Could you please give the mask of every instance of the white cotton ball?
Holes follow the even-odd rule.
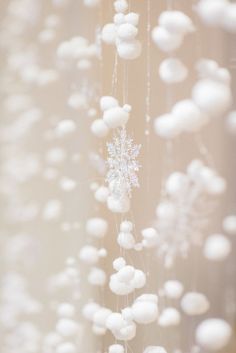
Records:
[[[118,43],[117,48],[118,55],[123,59],[128,60],[133,60],[137,58],[141,55],[142,46],[140,41],[136,40],[131,40],[133,41],[122,41]]]
[[[133,316],[132,309],[131,307],[127,307],[123,309],[122,310],[122,316],[125,320],[129,322],[132,321],[133,321]]]
[[[77,110],[80,109],[86,109],[87,107],[87,100],[86,96],[76,92],[72,94],[71,94],[68,100],[68,106],[72,108]]]
[[[90,235],[95,237],[96,238],[102,238],[106,235],[108,228],[108,223],[105,219],[97,217],[93,218],[91,218],[87,220],[86,225],[86,232]]]
[[[177,11],[163,11],[160,16],[158,20],[158,24],[162,27],[163,27],[167,30],[172,33],[175,33],[183,35],[189,32],[191,32],[195,30],[194,26],[191,19],[185,14],[183,12]]]
[[[93,323],[97,326],[102,328],[106,328],[106,321],[110,314],[111,316],[112,312],[111,310],[104,307],[102,307],[96,311],[93,316]]]
[[[76,181],[67,177],[65,177],[60,180],[59,184],[62,190],[67,192],[71,191],[75,189],[77,184]]]
[[[113,334],[117,340],[128,341],[133,339],[136,335],[136,326],[134,322],[130,322],[127,324],[122,328],[118,331],[113,331]]]
[[[99,326],[95,324],[93,324],[92,328],[92,332],[97,336],[102,336],[106,334],[106,328],[104,327]]]
[[[138,33],[138,29],[134,26],[133,25],[128,23],[124,23],[119,26],[117,33],[120,39],[123,40],[128,41],[132,40],[136,37]]]
[[[177,216],[177,212],[176,208],[171,202],[167,201],[164,201],[160,203],[156,209],[156,214],[159,219],[165,220],[170,222],[171,221],[175,220],[176,216]]]
[[[117,271],[118,271],[126,265],[126,262],[124,258],[122,257],[118,257],[120,258],[116,258],[113,262],[113,268]]]
[[[187,173],[192,180],[197,181],[199,180],[199,178],[201,171],[203,167],[203,164],[201,160],[192,160],[188,166],[187,169]]]
[[[209,302],[205,295],[201,293],[195,292],[187,292],[183,297],[181,301],[181,307],[185,314],[192,316],[197,315],[201,315],[207,312],[210,306]]]
[[[212,116],[219,116],[226,112],[230,108],[232,101],[232,97],[230,89],[227,85],[208,79],[204,79],[197,82],[194,86],[192,91],[192,95],[193,99],[200,109]]]
[[[133,237],[132,233],[128,233],[121,232],[118,234],[117,241],[117,242],[121,248],[126,249],[130,249],[134,248],[135,242],[134,235]]]
[[[158,315],[157,300],[157,296],[153,295],[146,295],[144,294],[137,298],[134,302],[132,306],[133,317],[136,322],[142,324],[148,324],[157,320]]]
[[[163,61],[160,65],[159,70],[159,74],[163,82],[170,84],[182,82],[187,78],[188,74],[188,70],[186,67],[179,59],[175,58],[168,58]]]
[[[126,22],[133,25],[133,26],[137,26],[139,22],[139,14],[132,12],[131,12],[125,15],[125,22]]]
[[[129,283],[133,278],[135,273],[135,270],[133,266],[130,266],[128,265],[123,267],[118,271],[117,276],[118,280],[121,282]]]
[[[200,0],[195,7],[196,10],[199,16],[203,21],[206,25],[213,26],[219,26],[222,20],[222,15],[224,12],[227,5],[228,7],[228,1],[226,0]]]
[[[62,303],[58,306],[57,310],[57,314],[59,317],[63,317],[70,318],[74,316],[75,314],[75,308],[72,304],[68,303]]]
[[[101,96],[100,103],[100,107],[102,111],[116,107],[120,106],[119,105],[118,100],[115,98],[111,96],[103,96],[102,98]]]
[[[115,11],[119,13],[123,13],[127,11],[128,9],[128,4],[126,0],[116,0],[114,3],[114,7]]]
[[[155,27],[152,32],[152,38],[155,43],[159,48],[160,49],[165,52],[169,52],[173,51],[177,49],[182,45],[183,39],[182,35],[176,34],[178,33],[171,33],[164,28],[160,27]]]
[[[77,128],[75,122],[73,120],[69,119],[63,119],[65,120],[61,120],[56,127],[56,132],[57,136],[62,137],[68,134],[73,133],[76,129]]]
[[[158,323],[161,327],[164,327],[175,326],[179,324],[181,320],[181,317],[179,311],[176,309],[171,307],[167,307],[169,308],[164,309],[161,314],[159,318]]]
[[[204,255],[208,260],[215,261],[221,261],[227,258],[231,251],[231,243],[224,235],[220,234],[213,234],[207,238],[203,248]]]
[[[225,11],[224,9],[223,17],[221,23],[224,29],[229,32],[234,33],[236,33],[236,4],[234,3],[228,3],[226,7],[225,5]]]
[[[113,344],[112,346],[111,344],[108,348],[108,353],[124,353],[125,351],[123,346],[119,344]]]
[[[76,335],[78,332],[78,328],[79,328],[77,323],[73,320],[67,318],[63,318],[59,320],[56,326],[56,329],[58,333],[64,337],[68,337]]]
[[[113,331],[116,330],[120,330],[124,325],[124,320],[121,314],[117,312],[113,312],[107,317],[106,322],[106,326],[109,330]]]
[[[165,114],[156,118],[154,122],[154,129],[156,134],[162,138],[171,139],[177,136],[181,133],[181,129],[179,127],[178,122],[174,117],[172,114]]]
[[[114,45],[116,41],[117,34],[117,30],[116,25],[112,23],[109,23],[105,25],[102,30],[101,37],[104,43],[105,42],[106,44],[110,44]]]
[[[56,353],[76,353],[77,349],[76,345],[70,342],[63,342],[58,345],[56,349]]]
[[[100,258],[105,258],[107,255],[107,250],[105,248],[101,248],[98,250],[98,254]]]
[[[120,231],[125,233],[129,233],[132,232],[133,228],[133,223],[130,221],[124,220],[126,221],[122,221],[120,225]]]
[[[89,265],[93,265],[97,263],[99,259],[98,250],[94,246],[86,245],[82,247],[79,253],[79,259],[84,263]]]
[[[131,285],[132,286],[137,289],[142,288],[145,286],[146,282],[146,276],[144,272],[140,270],[135,269],[134,275],[130,283]]]
[[[125,15],[122,13],[118,13],[114,15],[113,20],[114,24],[117,25],[117,28],[122,24],[126,23],[125,22]]]
[[[226,180],[221,177],[217,176],[214,176],[211,181],[207,186],[207,192],[212,195],[220,195],[224,193],[227,187]]]
[[[107,136],[109,132],[109,129],[105,122],[104,123],[103,119],[95,119],[91,125],[91,131],[95,136],[99,138],[103,138]]]
[[[164,283],[164,289],[165,295],[169,298],[173,299],[177,299],[180,298],[183,292],[184,288],[182,283],[176,280],[169,280]]]
[[[166,190],[169,195],[177,195],[182,194],[187,192],[189,187],[189,181],[188,177],[184,174],[179,172],[173,172],[168,178],[165,185],[166,186]]]
[[[104,286],[106,282],[106,273],[104,270],[95,267],[91,269],[88,275],[88,281],[91,285],[100,286]]]
[[[199,324],[196,330],[196,335],[195,335],[197,343],[205,349],[208,350],[213,351],[217,351],[223,349],[228,343],[230,339],[232,334],[232,330],[229,324],[225,321],[221,319],[207,319],[205,320]]]
[[[228,132],[232,134],[232,135],[236,135],[236,111],[232,111],[232,113],[231,111],[227,117],[226,124],[226,125]]]
[[[125,112],[123,108],[119,107],[115,107],[105,111],[103,117],[104,121],[109,128],[115,128],[124,126],[128,121],[129,119],[129,113]]]
[[[104,203],[106,202],[109,195],[109,190],[108,188],[104,186],[101,186],[96,190],[94,195],[96,200],[99,202]]]
[[[230,215],[226,217],[225,217],[223,221],[223,227],[224,231],[231,235],[235,235],[236,233],[236,215]]]
[[[193,100],[188,99],[177,102],[172,109],[172,113],[180,130],[188,132],[192,132],[199,131],[202,127],[203,126],[208,123],[208,117],[206,113],[202,112],[199,108],[194,102]]]
[[[42,217],[44,220],[49,221],[56,219],[60,216],[62,208],[62,206],[60,201],[55,199],[56,200],[49,200],[44,207]]]
[[[96,312],[101,308],[100,305],[94,302],[89,302],[91,303],[87,303],[82,309],[82,313],[85,318],[90,321],[93,321],[93,318]]]
[[[52,148],[47,152],[46,157],[47,162],[51,164],[56,164],[60,163],[64,161],[66,157],[66,153],[65,150],[59,147],[55,147],[53,148]]]
[[[141,232],[143,239],[142,244],[147,248],[151,248],[156,246],[158,241],[158,234],[156,230],[156,229],[149,227],[151,228],[146,228],[141,231]]]
[[[98,7],[101,3],[101,0],[82,0],[84,1],[84,5],[90,8]]]
[[[160,346],[148,346],[148,348],[147,346],[143,352],[144,353],[167,353],[166,349],[164,347]]]
[[[133,292],[134,288],[134,287],[127,283],[119,281],[117,274],[114,274],[110,276],[109,287],[111,291],[117,295],[127,295]]]
[[[130,209],[130,199],[127,197],[123,197],[120,199],[118,199],[112,196],[109,196],[107,200],[107,204],[108,208],[111,212],[118,213],[127,213]]]

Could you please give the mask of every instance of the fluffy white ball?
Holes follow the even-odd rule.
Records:
[[[210,305],[208,300],[204,294],[196,292],[187,292],[183,297],[181,301],[181,307],[184,312],[188,315],[201,315],[207,312],[209,308]]]
[[[164,289],[165,295],[169,298],[173,299],[177,299],[180,298],[183,292],[184,288],[182,283],[176,280],[169,280],[164,283]]]
[[[159,136],[167,139],[171,139],[179,135],[181,131],[177,121],[172,114],[165,114],[156,118],[154,122],[154,127],[155,133]]]
[[[219,319],[207,319],[198,325],[195,336],[196,338],[197,343],[205,349],[208,350],[213,351],[217,351],[223,349],[228,343],[230,339],[232,334],[232,330],[230,326],[226,321]]]
[[[169,52],[173,51],[177,49],[182,45],[183,39],[182,35],[175,33],[170,33],[169,31],[162,27],[155,27],[152,32],[152,38],[154,42],[159,48],[160,49],[165,52]]]
[[[175,11],[171,10],[173,11],[163,11],[160,16],[158,20],[159,25],[167,30],[172,33],[177,33],[183,35],[184,35],[189,32],[191,32],[195,30],[195,28],[192,22],[192,21],[187,15],[180,11]]]
[[[130,209],[130,201],[128,197],[124,197],[120,199],[118,199],[112,196],[109,196],[107,200],[107,205],[109,210],[115,213],[127,213]]]
[[[109,129],[105,122],[104,123],[103,119],[95,119],[91,125],[91,131],[95,136],[99,138],[103,138],[108,135],[109,131]]]
[[[101,96],[100,103],[100,107],[102,111],[106,111],[105,110],[113,108],[119,106],[118,100],[115,98],[111,96],[103,96],[102,98]]]
[[[223,221],[223,227],[224,231],[231,235],[236,235],[236,215],[230,215],[226,217],[225,217]]]
[[[224,235],[220,234],[214,234],[210,236],[209,236],[206,241],[204,245],[204,255],[208,260],[215,261],[221,261],[227,258],[231,251],[231,243]]]
[[[91,285],[98,286],[104,286],[106,282],[107,276],[105,271],[99,268],[94,267],[94,268],[91,269],[88,275],[88,281]]]
[[[117,241],[118,243],[121,248],[126,249],[130,249],[134,248],[135,242],[134,236],[130,233],[126,232],[127,233],[121,232],[118,234]]]
[[[159,318],[158,323],[161,327],[164,327],[175,326],[179,324],[181,320],[181,317],[179,311],[176,309],[171,307],[167,307],[169,308],[164,309],[161,314]]]
[[[106,220],[102,218],[96,217],[95,218],[91,218],[87,220],[86,225],[86,232],[90,235],[95,237],[96,238],[102,238],[106,235],[108,228],[108,224]]]
[[[129,113],[124,110],[123,108],[119,107],[113,107],[115,108],[108,109],[104,112],[103,119],[106,125],[110,128],[115,128],[124,126],[128,121],[129,119]]]
[[[137,58],[141,55],[142,46],[140,41],[136,40],[131,40],[133,41],[122,41],[118,43],[117,48],[118,55],[123,59],[128,60],[133,60]]]
[[[178,59],[174,58],[168,58],[163,61],[160,65],[159,70],[159,74],[163,82],[170,84],[178,83],[183,81],[187,78],[188,74],[188,70],[184,64]]]
[[[105,42],[107,44],[114,45],[116,41],[117,33],[117,28],[115,24],[113,23],[108,23],[103,27],[101,36],[104,43]]]

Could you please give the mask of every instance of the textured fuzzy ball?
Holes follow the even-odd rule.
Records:
[[[129,233],[132,232],[133,228],[133,223],[129,221],[125,220],[126,221],[121,222],[120,227],[120,231],[125,233]]]
[[[118,271],[126,265],[126,262],[124,258],[122,257],[118,257],[120,258],[116,258],[113,262],[113,268],[117,271]]]
[[[168,178],[165,185],[166,186],[166,190],[169,195],[177,195],[182,194],[187,192],[189,188],[189,180],[187,176],[183,173],[177,172],[173,172]]]
[[[224,231],[231,235],[236,235],[236,215],[230,215],[226,217],[225,217],[223,221],[223,227]]]
[[[124,126],[127,123],[129,119],[129,113],[124,110],[123,108],[119,107],[115,107],[110,109],[105,110],[103,117],[103,119],[106,125],[110,128],[115,128]]]
[[[181,133],[181,130],[177,121],[172,114],[165,114],[156,118],[154,122],[154,129],[156,134],[162,138],[171,139],[177,136]]]
[[[222,19],[222,15],[223,15],[228,4],[228,0],[200,0],[195,7],[196,10],[199,16],[206,25],[213,26],[219,26],[221,23]]]
[[[113,23],[109,23],[105,25],[102,30],[101,37],[104,43],[112,45],[111,44],[115,45],[117,34],[117,28],[115,24]]]
[[[108,349],[108,353],[123,353],[125,352],[124,348],[125,347],[119,344],[112,344],[114,345],[110,345]]]
[[[180,298],[183,292],[183,284],[180,282],[176,280],[169,280],[164,283],[164,289],[165,295],[169,298],[173,299],[177,299]]]
[[[99,138],[103,138],[107,136],[109,132],[109,129],[105,122],[104,123],[103,119],[95,119],[91,125],[91,131],[95,136]]]
[[[106,282],[106,277],[107,279],[106,273],[105,271],[99,268],[94,267],[94,268],[91,269],[88,275],[88,281],[91,285],[98,286],[104,286]]]
[[[96,217],[95,218],[91,218],[87,220],[86,225],[86,232],[90,235],[95,237],[96,238],[102,238],[106,235],[108,228],[108,224],[106,220],[102,218]]]
[[[141,324],[148,324],[157,320],[158,315],[157,298],[156,296],[151,295],[151,298],[147,295],[141,295],[141,296],[137,298],[134,302],[132,306],[132,311],[134,320],[138,323]]]
[[[154,42],[159,48],[160,49],[165,52],[170,52],[176,50],[182,45],[183,39],[182,35],[173,33],[171,33],[167,30],[165,28],[159,27],[155,27],[152,32],[152,38]]]
[[[130,201],[128,197],[124,197],[120,199],[118,199],[112,196],[109,196],[107,200],[107,205],[109,210],[115,213],[127,213],[130,209]]]
[[[126,249],[130,249],[134,248],[135,242],[134,236],[130,233],[126,232],[127,233],[121,232],[118,234],[117,241],[117,242],[121,248]]]
[[[226,321],[219,319],[208,319],[199,324],[196,331],[196,339],[197,343],[205,349],[205,350],[216,351],[223,349],[228,343],[230,339],[232,334],[232,330],[230,326]]]
[[[180,324],[181,318],[179,311],[176,309],[171,307],[167,307],[169,308],[164,309],[161,314],[158,321],[159,326],[164,327],[176,326]]]
[[[94,302],[89,302],[91,303],[88,303],[83,307],[82,312],[83,315],[87,320],[92,321],[93,321],[93,318],[96,312],[101,308],[100,305]]]
[[[59,317],[70,318],[74,316],[75,314],[75,308],[72,304],[68,303],[62,303],[58,306],[57,310],[57,314]]]
[[[195,292],[187,292],[183,297],[181,301],[181,307],[184,312],[188,315],[193,316],[197,315],[201,315],[207,312],[210,306],[209,302],[205,295],[201,293]]]
[[[118,100],[115,98],[111,96],[103,96],[102,98],[101,96],[100,103],[100,107],[102,111],[106,111],[105,110],[113,108],[119,106]]]
[[[172,84],[182,82],[187,78],[188,74],[188,70],[184,64],[178,59],[174,58],[168,58],[163,61],[160,65],[159,70],[159,74],[163,82],[167,83],[168,84]]]
[[[105,203],[106,202],[109,195],[109,190],[108,188],[104,186],[100,186],[95,192],[94,196],[97,201],[103,203]]]
[[[175,11],[171,10],[173,11],[163,11],[160,16],[158,20],[159,25],[167,30],[172,33],[177,33],[183,35],[184,35],[195,30],[195,28],[192,22],[192,21],[187,15],[180,11]]]
[[[134,26],[133,25],[128,23],[123,23],[125,24],[121,24],[118,29],[117,32],[118,35],[121,40],[128,41],[132,40],[136,37],[138,33],[138,29]]]
[[[141,231],[143,239],[142,244],[147,248],[151,248],[156,246],[158,242],[158,234],[156,230],[157,229],[151,228],[146,228]]]
[[[220,234],[214,234],[210,236],[209,236],[206,241],[204,247],[204,255],[208,260],[215,261],[221,261],[227,258],[229,255],[231,251],[231,243],[224,235]]]
[[[231,33],[236,33],[236,5],[235,3],[231,3],[229,2],[225,8],[223,15],[223,18],[221,22],[222,27],[227,31]]]
[[[98,249],[95,247],[90,245],[86,245],[82,247],[79,253],[79,259],[84,263],[89,265],[93,265],[97,263],[99,259]]]
[[[121,41],[117,46],[117,50],[118,54],[122,59],[129,60],[133,60],[137,58],[141,55],[142,47],[141,42],[137,40],[133,40],[131,41]]]
[[[227,117],[226,124],[227,129],[230,134],[235,135],[236,135],[236,111],[232,111]]]

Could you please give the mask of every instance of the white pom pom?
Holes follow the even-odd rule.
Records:
[[[91,285],[98,286],[104,286],[106,282],[106,275],[105,271],[99,268],[94,267],[94,268],[91,269],[88,275],[88,281]]]
[[[59,317],[70,318],[74,316],[75,314],[75,308],[72,304],[68,303],[62,303],[58,306],[57,310],[57,314]]]
[[[179,135],[181,131],[179,126],[178,123],[177,119],[174,119],[174,116],[171,114],[164,114],[164,115],[157,117],[154,122],[154,129],[157,135],[158,135],[164,138],[169,139],[173,138]]]
[[[116,0],[114,3],[114,8],[116,12],[120,12],[122,13],[127,11],[128,9],[128,4],[126,0]],[[114,353],[116,353],[115,351]]]
[[[134,288],[134,287],[129,284],[119,281],[118,277],[117,279],[117,274],[114,274],[110,276],[110,280],[109,285],[110,290],[117,295],[127,295],[133,292]]]
[[[223,17],[221,23],[224,29],[232,33],[236,33],[236,5],[235,3],[231,3],[229,2],[225,8],[223,15]]]
[[[159,74],[161,78],[165,83],[170,84],[178,83],[183,81],[187,78],[188,74],[188,70],[184,64],[178,59],[174,58],[168,58],[163,61],[160,65],[159,70]]]
[[[102,98],[101,96],[100,103],[100,107],[102,111],[106,111],[105,110],[113,108],[119,106],[118,100],[115,98],[111,96],[103,96]]]
[[[101,4],[101,0],[84,0],[84,5],[90,8],[94,8],[99,6]]]
[[[200,0],[195,7],[196,10],[199,16],[203,21],[206,25],[213,26],[219,26],[222,20],[222,16],[224,13],[225,9],[228,4],[228,0]]]
[[[109,196],[107,200],[107,205],[109,210],[115,213],[126,213],[129,211],[130,207],[130,201],[128,197],[123,197],[120,199],[118,199],[112,196]]]
[[[116,25],[112,23],[108,23],[103,27],[101,36],[103,41],[107,44],[114,45],[115,45],[117,34],[117,30]]]
[[[149,346],[142,352],[145,353],[167,353],[167,352],[164,347],[160,346]]]
[[[91,131],[96,137],[101,138],[102,138],[108,135],[109,131],[109,129],[105,122],[104,123],[103,119],[97,119],[92,123],[91,127]]]
[[[111,310],[104,307],[102,307],[96,311],[93,316],[93,322],[96,326],[107,329],[106,328],[106,321],[110,314],[111,316],[112,312]]]
[[[56,353],[76,353],[77,349],[75,345],[75,344],[68,342],[63,342],[58,345],[56,349]]]
[[[157,217],[163,220],[165,220],[169,222],[174,220],[176,218],[177,212],[176,208],[172,203],[167,201],[162,201],[158,206],[156,210],[156,213]]]
[[[162,12],[158,20],[159,25],[167,30],[172,33],[177,33],[183,35],[189,32],[191,32],[195,29],[191,19],[186,15],[182,12],[178,11],[165,11],[163,12]]]
[[[182,283],[176,280],[170,280],[164,283],[164,287],[165,295],[169,298],[173,299],[177,299],[180,298],[183,292],[183,288],[184,290]]]
[[[83,315],[87,320],[92,321],[93,321],[93,318],[96,312],[101,308],[100,305],[94,302],[91,302],[87,304],[83,307],[82,312]]]
[[[173,51],[177,49],[182,45],[183,39],[182,35],[171,33],[164,28],[160,27],[155,27],[152,32],[152,38],[155,43],[159,48],[160,49],[165,52],[169,52]]]
[[[212,195],[220,195],[224,193],[227,187],[226,181],[222,177],[214,176],[207,186],[207,192]]]
[[[136,326],[134,322],[129,322],[131,323],[128,323],[118,331],[114,331],[113,334],[117,340],[128,341],[133,339],[136,335]]]
[[[134,275],[130,283],[133,287],[137,289],[142,288],[145,286],[146,282],[146,276],[144,272],[140,270],[135,269]]]
[[[130,233],[126,233],[122,232],[118,234],[117,241],[121,248],[126,249],[131,249],[133,248],[135,244],[135,240],[132,234]]]
[[[230,215],[226,217],[225,217],[223,221],[223,227],[224,231],[231,235],[236,235],[236,215]]]
[[[185,193],[188,191],[189,184],[189,180],[187,176],[185,174],[178,172],[173,172],[168,178],[166,182],[166,190],[169,195],[177,195]]]
[[[156,246],[158,241],[158,234],[156,230],[157,229],[151,228],[146,228],[141,231],[143,239],[142,244],[147,248],[151,248]]]
[[[117,277],[120,282],[129,283],[134,276],[135,270],[133,266],[131,266],[127,265],[127,266],[122,267],[117,274]]]
[[[124,126],[128,121],[129,119],[129,113],[125,112],[123,108],[119,107],[113,107],[115,108],[108,109],[105,111],[103,117],[104,121],[109,128],[115,128]]]
[[[107,317],[106,322],[106,326],[109,330],[113,331],[120,330],[124,325],[124,320],[121,314],[119,313],[113,312]]]
[[[181,301],[181,307],[184,312],[188,315],[201,315],[207,312],[209,308],[210,305],[208,300],[204,294],[196,292],[189,292],[184,295],[184,296]]]
[[[126,262],[124,258],[122,257],[120,257],[116,259],[113,261],[113,268],[117,271],[118,271],[123,268],[126,264]]]
[[[223,235],[219,234],[214,234],[210,236],[209,236],[206,241],[204,247],[204,255],[208,260],[215,261],[221,261],[227,258],[231,251],[231,244],[229,240]]]
[[[227,111],[230,107],[232,102],[232,98],[230,89],[227,85],[213,81],[214,80],[204,79],[196,83],[192,91],[192,95],[193,99],[200,109],[212,116],[216,116],[221,115]]]
[[[137,58],[141,55],[142,46],[140,41],[136,40],[131,40],[133,41],[122,41],[118,43],[117,48],[118,55],[123,59],[128,60],[133,60]]]
[[[63,137],[68,134],[73,133],[76,129],[76,125],[74,121],[70,119],[64,119],[59,122],[56,128],[56,132],[57,136],[62,137]]]
[[[73,320],[65,318],[61,319],[60,319],[57,324],[56,327],[57,332],[64,337],[68,337],[76,335],[78,331],[78,324]]]
[[[108,228],[108,224],[106,220],[102,218],[100,218],[96,217],[98,218],[93,218],[89,219],[86,223],[86,231],[88,234],[93,236],[97,238],[102,238],[106,235]]]
[[[79,259],[86,264],[91,265],[93,265],[97,263],[99,259],[98,251],[97,248],[94,247],[89,245],[86,245],[82,247],[79,253]]]
[[[120,39],[125,41],[129,41],[134,39],[137,35],[138,33],[138,29],[134,26],[133,25],[128,23],[124,23],[119,26],[117,33]]]
[[[142,295],[136,299],[132,306],[133,317],[136,322],[142,324],[148,324],[157,320],[158,313],[157,302],[157,297],[152,295],[153,296],[149,297],[145,295]]]
[[[158,323],[161,327],[164,327],[175,326],[179,324],[181,320],[181,317],[179,312],[177,309],[170,307],[163,310],[159,318]]]
[[[209,120],[207,115],[199,109],[199,107],[192,100],[188,99],[187,99],[176,103],[172,109],[172,113],[180,130],[188,132],[194,132],[200,130],[208,121]]]
[[[120,231],[125,233],[129,233],[132,232],[133,228],[133,223],[129,221],[125,220],[126,221],[121,222],[120,227]]]
[[[124,353],[125,351],[123,346],[119,344],[112,344],[114,345],[110,345],[108,349],[108,353]]]
[[[197,343],[205,349],[208,350],[213,351],[217,351],[223,349],[228,343],[230,339],[232,334],[232,330],[228,323],[226,321],[219,319],[207,319],[202,322],[197,328],[196,333],[196,339]]]
[[[139,22],[139,14],[132,12],[131,12],[126,15],[125,16],[125,21],[128,23],[134,25],[132,26],[137,26]]]
[[[104,186],[101,186],[96,190],[94,195],[96,200],[99,202],[104,203],[106,202],[109,195],[109,190],[108,188]]]

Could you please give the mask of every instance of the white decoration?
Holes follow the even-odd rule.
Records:
[[[163,81],[168,84],[172,84],[182,82],[187,78],[188,74],[188,70],[185,66],[179,59],[173,58],[168,58],[163,61],[160,65],[159,70],[159,74],[162,80]]]
[[[86,225],[86,232],[90,235],[96,238],[102,238],[106,235],[108,228],[108,224],[106,220],[102,218],[96,217],[95,218],[91,218],[87,220]]]
[[[184,312],[188,315],[194,316],[195,315],[201,315],[207,312],[209,308],[210,305],[208,300],[204,294],[196,292],[187,292],[183,297],[181,301],[181,307]]]
[[[164,309],[159,317],[159,318],[158,322],[159,326],[164,327],[176,326],[180,324],[181,318],[179,311],[177,309],[170,307]]]
[[[231,251],[231,244],[230,242],[224,235],[220,234],[214,234],[210,236],[209,236],[206,241],[204,247],[204,255],[208,260],[215,261],[221,261],[227,258]]]
[[[134,302],[132,306],[132,311],[134,320],[138,323],[141,324],[148,324],[157,320],[158,314],[158,309],[157,305],[158,299],[156,295],[150,294],[144,294],[140,296],[134,301]]]
[[[236,215],[230,215],[226,217],[225,217],[223,221],[223,227],[224,231],[231,235],[236,235]]]
[[[176,299],[180,298],[183,292],[184,288],[182,283],[176,280],[170,280],[164,283],[164,292],[167,297],[172,299]]]

